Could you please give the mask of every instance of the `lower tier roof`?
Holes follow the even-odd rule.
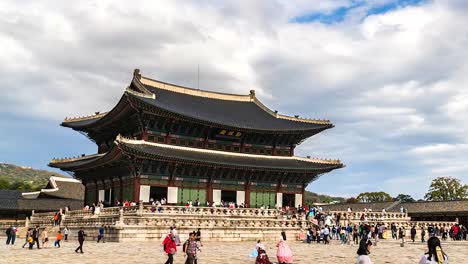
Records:
[[[115,141],[113,146],[108,153],[68,159],[55,159],[50,162],[49,166],[68,171],[79,171],[101,166],[122,159],[124,155],[144,159],[162,160],[173,162],[215,167],[224,167],[254,170],[272,170],[289,171],[309,173],[322,173],[344,167],[344,165],[338,160],[324,160],[305,158],[294,156],[291,157],[258,155],[192,148],[149,142],[138,140],[127,139],[119,136]]]

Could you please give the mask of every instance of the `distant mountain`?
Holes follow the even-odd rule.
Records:
[[[318,194],[314,192],[305,191],[305,195],[304,202],[305,200],[305,205],[310,205],[313,203],[344,203],[346,199],[347,198],[341,197],[335,197],[327,195],[319,194]]]
[[[32,191],[36,191],[46,187],[48,180],[51,176],[62,177],[67,177],[58,173],[45,170],[37,170],[30,167],[13,165],[13,164],[0,163],[0,189],[13,190]]]

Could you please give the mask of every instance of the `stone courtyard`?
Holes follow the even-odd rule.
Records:
[[[84,245],[85,254],[78,254],[73,251],[77,246],[77,241],[63,242],[61,248],[53,248],[28,250],[20,248],[24,240],[17,240],[17,245],[7,247],[2,240],[0,248],[0,263],[35,263],[60,264],[65,263],[69,264],[80,263],[114,263],[119,264],[142,263],[150,263],[159,264],[165,262],[166,257],[159,242],[149,242],[97,243],[93,241],[86,241]],[[293,241],[288,243],[295,254],[294,263],[356,263],[356,254],[357,246],[351,245],[341,245],[335,240],[330,245],[316,244],[307,244]],[[255,242],[205,242],[199,255],[199,263],[226,263],[254,263],[254,260],[248,257],[254,246]],[[394,263],[401,264],[418,263],[421,256],[426,249],[426,244],[406,242],[405,247],[401,247],[398,241],[380,241],[377,246],[372,248],[371,258],[376,264],[383,263]],[[444,242],[443,247],[444,251],[449,255],[450,263],[465,263],[468,256],[468,242]],[[275,241],[265,243],[271,262],[276,263],[276,252]],[[174,263],[184,263],[184,256],[179,252],[175,257]]]

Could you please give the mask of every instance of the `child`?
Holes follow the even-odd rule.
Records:
[[[60,248],[60,242],[62,239],[62,234],[60,230],[59,230],[57,234],[56,240],[55,241],[54,246]]]
[[[34,245],[34,240],[32,236],[32,232],[31,232],[28,237],[27,240],[29,244],[29,249],[32,250]]]

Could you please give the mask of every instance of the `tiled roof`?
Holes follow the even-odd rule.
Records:
[[[70,159],[54,160],[48,165],[53,167],[60,168],[64,170],[77,170],[82,168],[102,165],[109,161],[114,161],[110,157],[120,157],[120,152],[127,153],[141,158],[150,159],[171,160],[179,162],[194,163],[198,165],[233,167],[251,169],[272,170],[295,171],[321,173],[344,167],[344,165],[338,160],[323,160],[298,157],[257,155],[193,148],[148,142],[141,140],[134,140],[123,138],[119,136],[115,142],[116,145],[108,153],[89,159],[85,157],[74,159]]]
[[[9,210],[11,209],[13,210],[19,207],[17,201],[22,198],[21,193],[21,191],[11,190],[0,190],[0,210],[5,210],[5,209]]]
[[[316,133],[334,126],[327,120],[318,120],[281,115],[277,111],[273,111],[266,107],[255,97],[255,93],[251,91],[250,95],[240,95],[226,94],[200,90],[175,85],[150,79],[137,74],[132,81],[138,92],[132,89],[127,89],[127,91],[113,110],[103,114],[97,114],[93,116],[65,119],[61,125],[78,129],[92,126],[94,124],[102,123],[109,116],[117,115],[116,111],[121,111],[128,102],[125,100],[128,95],[128,100],[138,100],[148,105],[186,118],[199,120],[207,123],[235,128],[263,131],[276,131],[280,132],[301,131],[313,131]]]
[[[198,164],[206,164],[224,166],[228,166],[252,168],[291,170],[306,170],[329,171],[334,169],[343,167],[343,164],[337,160],[321,160],[298,157],[280,156],[272,156],[238,153],[234,153],[222,151],[200,149],[156,143],[152,143],[140,140],[134,140],[119,138],[116,142],[123,151],[131,153],[137,156],[179,160],[187,162],[194,162]]]

